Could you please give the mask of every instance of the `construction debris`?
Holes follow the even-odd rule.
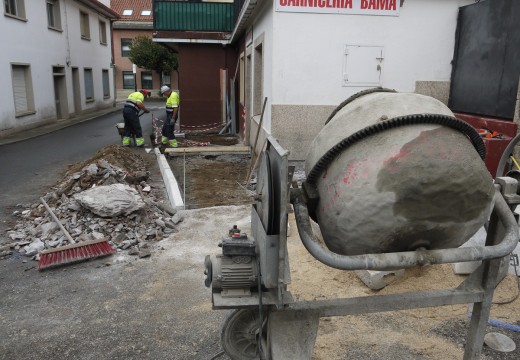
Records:
[[[12,242],[0,247],[0,259],[20,254],[39,260],[39,252],[49,249],[58,249],[63,246],[99,239],[107,238],[111,245],[121,251],[137,248],[139,257],[146,257],[152,254],[145,244],[160,240],[177,231],[176,226],[182,219],[182,215],[164,202],[158,188],[149,179],[150,174],[142,157],[128,149],[118,145],[110,145],[99,152],[91,159],[83,163],[72,165],[63,180],[42,198],[56,216],[70,237],[65,236],[40,200],[32,204],[19,204],[13,214],[17,219],[17,224],[6,233]]]

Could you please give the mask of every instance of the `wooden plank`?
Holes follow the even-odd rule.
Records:
[[[213,154],[217,153],[222,154],[226,153],[233,154],[250,154],[250,146],[235,146],[202,146],[198,147],[176,148],[168,148],[164,149],[164,153],[171,155],[181,155],[185,154],[187,155],[192,154],[196,155],[201,154]]]

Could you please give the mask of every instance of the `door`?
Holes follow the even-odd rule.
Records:
[[[68,114],[67,93],[66,85],[65,68],[60,66],[54,66],[53,69],[54,95],[55,104],[56,112],[56,117],[58,120],[61,119],[68,118]]]
[[[54,90],[55,98],[56,118],[58,119],[62,119],[60,97],[59,80],[60,79],[55,76],[54,79]]]
[[[78,68],[72,68],[72,83],[73,87],[74,109],[74,114],[78,116],[81,112],[81,100],[80,83],[80,79],[79,72]]]
[[[520,0],[494,0],[477,3],[460,8],[458,19],[449,103],[449,107],[455,112],[460,112],[507,119],[513,119],[516,101],[520,71],[520,28],[519,24],[520,14]]]

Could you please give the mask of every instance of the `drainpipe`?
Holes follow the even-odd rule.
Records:
[[[113,22],[116,20],[110,19],[110,31],[111,51],[111,66],[113,77],[113,107],[116,107],[117,101],[117,97],[116,78],[116,69],[114,53],[114,45],[113,26]]]

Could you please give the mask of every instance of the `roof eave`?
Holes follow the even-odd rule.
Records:
[[[116,29],[134,29],[153,30],[153,22],[149,22],[129,21],[124,21],[118,20],[113,23],[113,28]]]
[[[74,0],[96,11],[113,20],[118,19],[119,19],[119,14],[118,14],[114,11],[100,2],[96,0]]]

